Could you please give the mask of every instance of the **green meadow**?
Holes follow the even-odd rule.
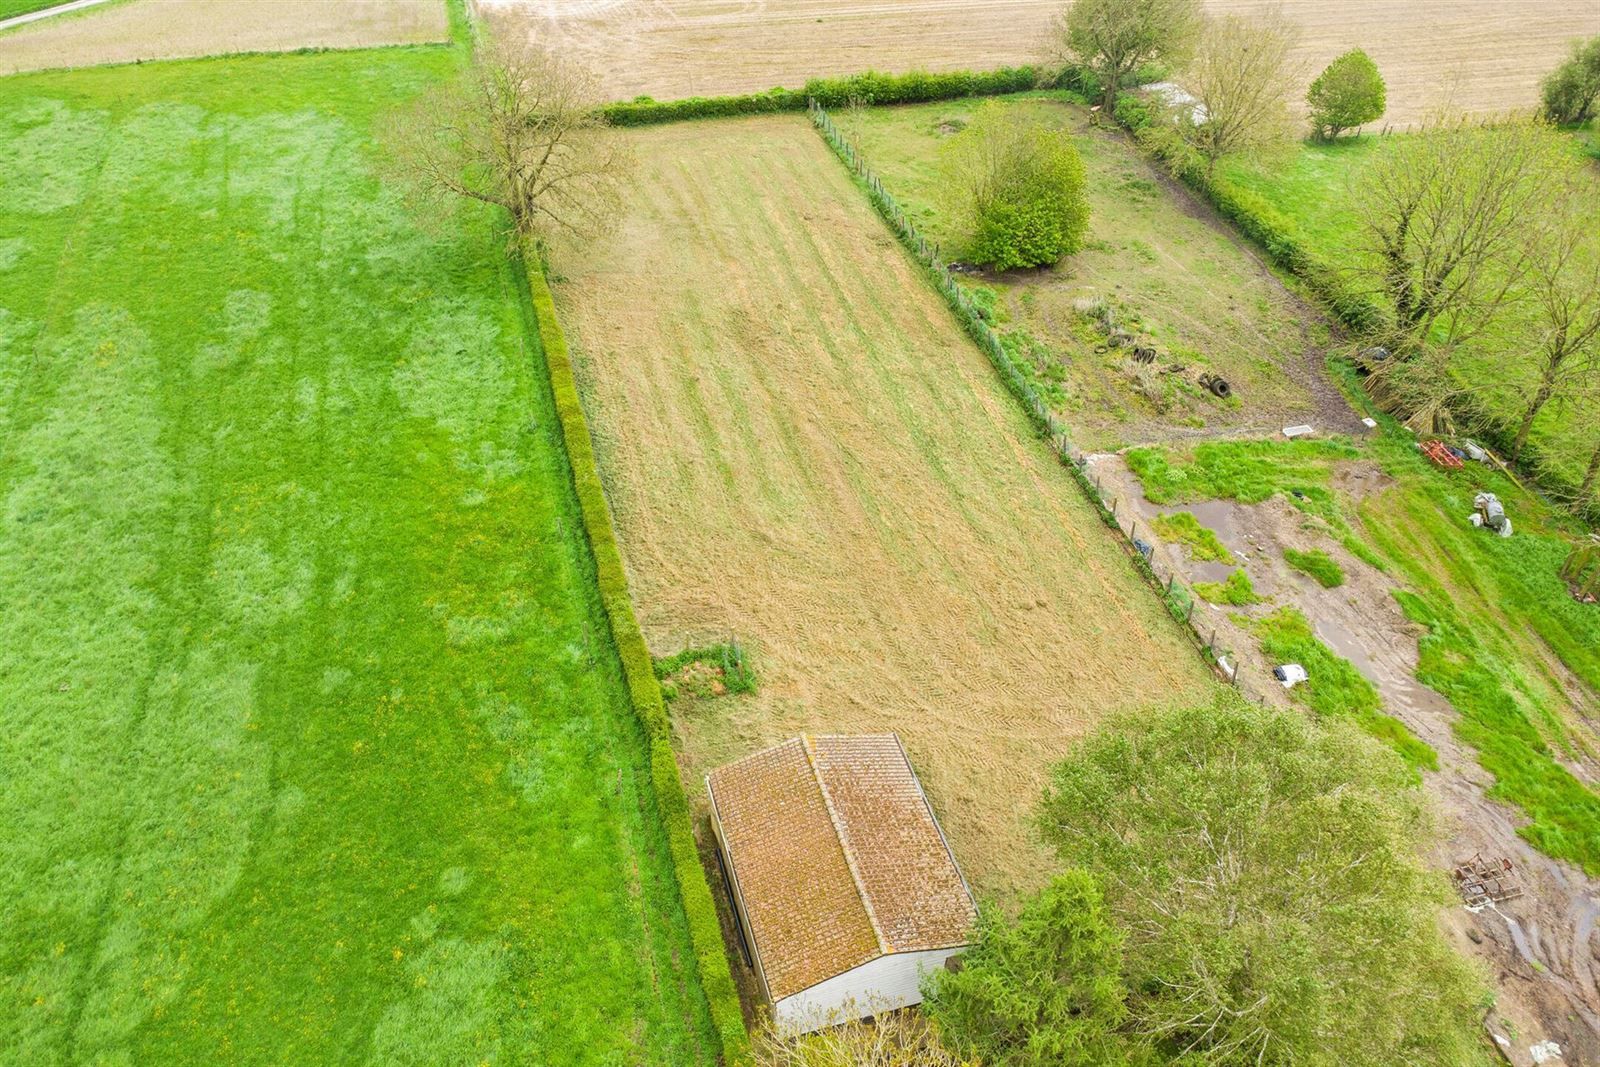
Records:
[[[1258,159],[1243,157],[1222,160],[1217,171],[1219,180],[1258,195],[1277,214],[1279,222],[1296,241],[1327,264],[1347,268],[1363,254],[1358,205],[1363,174],[1405,135],[1349,137],[1332,143],[1305,142]],[[1484,333],[1465,344],[1455,360],[1457,377],[1477,391],[1491,417],[1504,424],[1507,439],[1537,386],[1537,362],[1518,355],[1538,349],[1543,326],[1530,302],[1513,302]],[[1582,404],[1551,403],[1536,419],[1530,439],[1541,464],[1563,474],[1574,487],[1579,483],[1595,442]],[[1596,202],[1600,202],[1600,135],[1573,129],[1570,139],[1576,156],[1596,155],[1596,161],[1582,164],[1594,178]]]
[[[67,0],[0,0],[0,20],[22,15],[61,3],[67,2]]]
[[[687,1064],[709,1062],[711,1035],[638,729],[608,640],[522,283],[491,214],[471,210],[423,229],[374,178],[375,113],[447,73],[457,54],[444,47],[155,64],[0,78],[0,783],[0,1064]]]

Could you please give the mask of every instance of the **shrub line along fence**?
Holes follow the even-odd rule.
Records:
[[[731,1064],[747,1062],[749,1046],[741,1008],[725,950],[721,924],[693,834],[689,806],[673,749],[670,723],[651,656],[634,612],[622,560],[595,459],[592,440],[580,400],[569,353],[543,269],[537,263],[525,269],[539,336],[585,532],[596,567],[602,605],[621,663],[631,704],[647,738],[652,788],[666,829],[673,864],[699,972],[724,1061]]]
[[[965,97],[1015,93],[1037,88],[1047,79],[1052,87],[1081,87],[1087,75],[1073,68],[1052,79],[1032,65],[980,72],[964,71],[937,73],[918,71],[897,75],[868,72],[844,77],[811,79],[799,90],[780,88],[750,94],[658,101],[647,98],[605,105],[600,112],[612,126],[642,126],[690,119],[805,111],[813,102],[825,107],[843,106],[855,100],[868,105],[907,104]]]
[[[810,118],[826,143],[860,183],[875,209],[926,273],[966,333],[984,353],[1011,395],[1020,402],[1035,430],[1050,443],[1050,447],[1104,523],[1123,536],[1118,539],[1140,576],[1161,596],[1164,605],[1219,674],[1237,684],[1237,665],[1230,676],[1218,666],[1214,632],[1206,637],[1194,620],[1194,594],[1170,573],[1163,578],[1143,551],[1136,546],[1137,522],[1129,511],[1129,527],[1124,530],[1115,498],[1108,503],[1100,484],[1087,472],[1087,457],[1072,444],[1065,424],[1056,419],[974,303],[937,254],[937,246],[927,241],[867,164],[861,152],[840,133],[823,105],[813,101],[809,108]]]

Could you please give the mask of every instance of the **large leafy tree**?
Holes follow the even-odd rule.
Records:
[[[1116,720],[1099,729],[1056,769],[1042,809],[1044,831],[1067,864],[1090,870],[1103,888],[1110,915],[1127,936],[1123,947],[1130,1029],[1154,1043],[1161,1055],[1206,1064],[1390,1065],[1395,1063],[1457,1065],[1487,1062],[1476,1024],[1484,993],[1480,977],[1444,943],[1436,923],[1447,894],[1442,879],[1420,859],[1431,833],[1429,813],[1404,764],[1392,753],[1345,723],[1314,724],[1299,713],[1260,708],[1230,696],[1212,705]]]
[[[968,127],[950,142],[943,162],[953,206],[972,238],[966,255],[976,263],[999,270],[1050,265],[1081,248],[1089,217],[1083,163],[1069,135],[1029,116],[1016,106],[993,101],[983,104]]]
[[[1563,136],[1539,123],[1513,122],[1484,127],[1444,122],[1397,140],[1364,173],[1353,195],[1362,254],[1351,269],[1385,297],[1394,313],[1398,339],[1409,357],[1429,338],[1455,344],[1485,329],[1516,291],[1533,251],[1523,238],[1544,212],[1553,177],[1572,166],[1571,146]]]
[[[988,913],[959,971],[938,974],[930,981],[925,1003],[948,1042],[992,1067],[1047,1067],[1077,1063],[1109,1066],[1126,1062],[1129,1043],[1117,1030],[1126,1017],[1125,992],[1120,976],[1122,935],[1113,927],[1094,878],[1079,869],[1063,873],[1025,907],[1014,924]]]
[[[1334,60],[1311,84],[1307,96],[1312,124],[1318,139],[1333,140],[1346,130],[1355,129],[1382,116],[1386,108],[1386,85],[1376,65],[1362,49],[1353,49]]]
[[[1551,121],[1562,124],[1584,123],[1594,113],[1596,103],[1600,98],[1600,35],[1583,42],[1574,43],[1569,57],[1546,77],[1541,87],[1544,115]]]
[[[1075,0],[1055,25],[1052,42],[1058,55],[1084,64],[1095,73],[1103,90],[1103,106],[1108,114],[1114,109],[1118,92],[1136,70],[1148,63],[1182,64],[1193,45],[1201,26],[1200,0]]]
[[[1551,401],[1570,392],[1580,395],[1592,393],[1600,382],[1600,235],[1597,231],[1594,182],[1586,173],[1574,172],[1551,177],[1546,210],[1527,231],[1530,247],[1524,288],[1532,332],[1539,339],[1532,358],[1538,374],[1528,392],[1510,451],[1512,459],[1520,458],[1536,419]]]

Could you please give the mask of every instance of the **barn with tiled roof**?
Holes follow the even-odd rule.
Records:
[[[796,1032],[921,1001],[920,978],[965,948],[977,912],[969,889],[896,734],[802,736],[715,770],[707,778],[718,846],[738,924],[759,983],[779,1025]]]

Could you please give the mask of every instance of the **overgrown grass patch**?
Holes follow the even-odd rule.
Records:
[[[1059,389],[1047,401],[1071,426],[1075,440],[1088,450],[1112,450],[1159,427],[1239,424],[1248,406],[1252,416],[1303,402],[1304,389],[1284,367],[1297,365],[1308,341],[1304,323],[1281,300],[1253,257],[1163,185],[1161,176],[1126,140],[1090,126],[1088,111],[1068,103],[1068,94],[1035,92],[1004,97],[1000,105],[1073,141],[1088,173],[1089,231],[1085,247],[1054,268],[984,275],[982,283],[963,281],[963,288],[992,288],[1012,321],[1006,332],[1028,336],[1041,374],[1060,376]],[[947,262],[962,255],[971,240],[945,171],[953,139],[972,120],[977,102],[956,101],[832,114],[845,139],[859,147],[894,198]],[[1159,350],[1158,365],[1133,364],[1126,348],[1107,344],[1109,334],[1128,335]],[[1219,399],[1194,383],[1203,369],[1222,375],[1251,403]],[[1181,373],[1162,373],[1177,363],[1188,369]]]
[[[688,648],[670,656],[657,658],[654,663],[656,677],[662,681],[664,695],[670,700],[681,691],[696,696],[714,696],[754,692],[756,685],[756,675],[741,644],[735,640],[702,647]]]
[[[1227,564],[1235,562],[1232,555],[1214,532],[1200,523],[1191,512],[1178,512],[1158,516],[1152,524],[1158,534],[1167,540],[1188,545],[1193,559],[1200,561],[1213,561]]]
[[[1418,679],[1448,698],[1461,716],[1455,727],[1459,735],[1478,750],[1481,764],[1496,777],[1489,794],[1516,805],[1532,820],[1517,831],[1547,854],[1573,861],[1592,875],[1600,874],[1600,798],[1562,766],[1526,713],[1521,699],[1491,654],[1447,609],[1408,592],[1396,591],[1396,597],[1409,618],[1429,628],[1419,642]]]
[[[1304,551],[1293,549],[1285,549],[1283,555],[1285,562],[1292,568],[1308,575],[1325,588],[1336,588],[1345,582],[1345,574],[1342,567],[1323,550],[1313,549]]]
[[[374,113],[451,73],[446,48],[161,63],[0,79],[0,523],[0,767],[0,1045],[18,1063],[710,1063],[713,1040],[643,743],[599,604],[548,384],[529,330],[521,274],[505,259],[498,218],[470,207],[424,232],[374,177]]]
[[[1241,567],[1230,574],[1224,582],[1196,582],[1193,587],[1196,595],[1210,603],[1234,606],[1244,606],[1263,602],[1264,598],[1258,594],[1247,572]]]
[[[1266,655],[1278,663],[1298,663],[1305,668],[1310,679],[1291,690],[1296,699],[1305,703],[1319,716],[1351,719],[1367,732],[1391,747],[1414,769],[1438,770],[1436,750],[1413,735],[1400,721],[1384,713],[1379,692],[1349,661],[1339,656],[1317,639],[1304,615],[1287,606],[1254,622],[1252,627]]]
[[[1125,457],[1130,469],[1139,478],[1147,498],[1156,505],[1229,498],[1245,504],[1259,503],[1279,493],[1288,494],[1296,504],[1319,515],[1336,511],[1329,485],[1334,464],[1361,455],[1356,446],[1338,439],[1306,441],[1215,441],[1198,445],[1187,456],[1158,446],[1129,449]]]

